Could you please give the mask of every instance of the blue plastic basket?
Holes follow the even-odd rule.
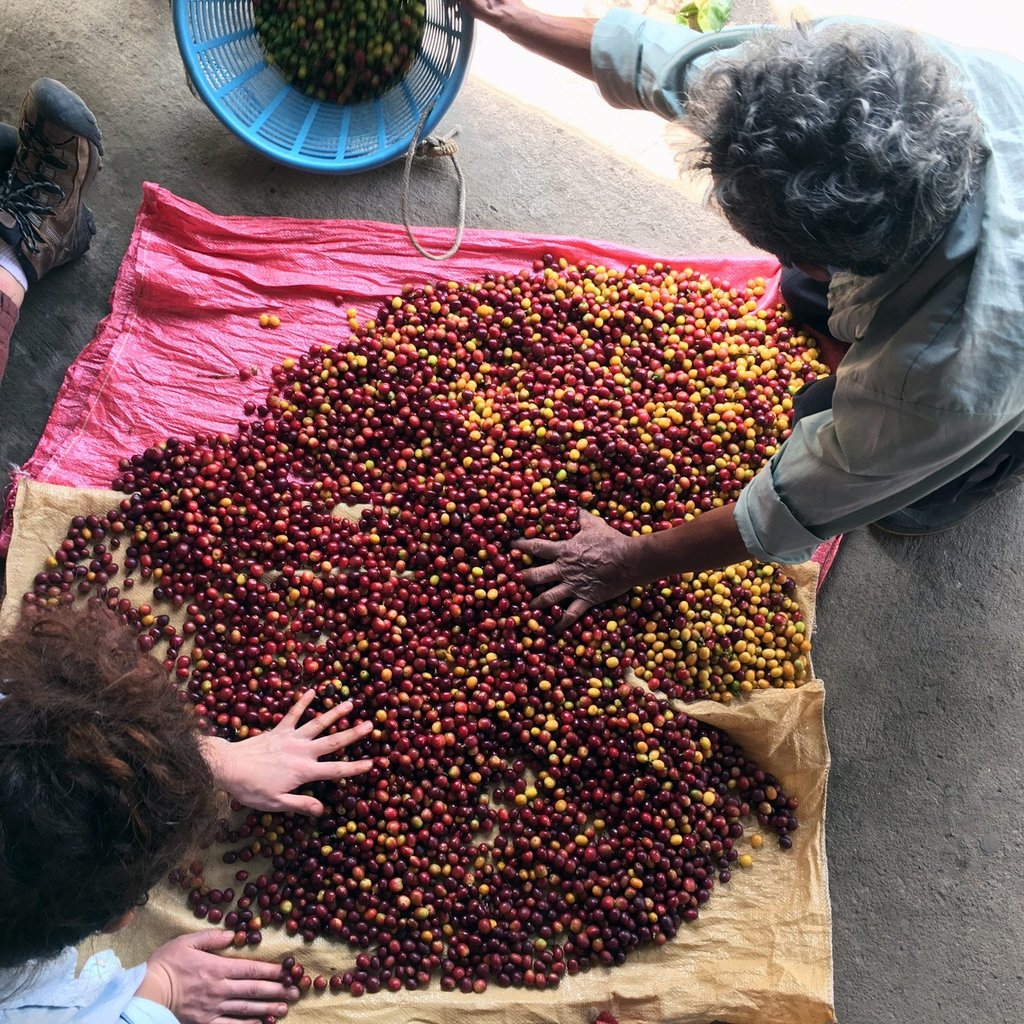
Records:
[[[318,101],[290,85],[276,66],[269,64],[255,32],[252,0],[172,0],[175,32],[187,74],[209,108],[238,137],[273,160],[308,171],[339,174],[360,172],[386,163],[405,155],[425,114],[421,135],[429,135],[456,97],[466,74],[473,37],[473,20],[463,12],[457,0],[426,0],[426,22],[421,48],[405,77],[381,97],[347,105]]]

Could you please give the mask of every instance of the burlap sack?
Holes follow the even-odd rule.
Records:
[[[822,1024],[833,1019],[831,921],[825,850],[825,807],[829,757],[823,722],[824,688],[817,678],[797,689],[762,691],[726,707],[708,700],[684,706],[687,713],[727,730],[760,765],[774,774],[801,803],[793,850],[783,853],[769,834],[749,870],[736,870],[729,885],[718,886],[696,925],[684,925],[672,943],[636,952],[622,968],[598,969],[564,980],[556,991],[491,988],[479,996],[442,992],[436,983],[426,991],[377,994],[360,998],[311,993],[290,1011],[288,1020],[303,1024],[340,1021],[367,1024],[590,1024],[601,1010],[610,1011],[621,1024],[706,1024],[714,1019],[735,1024]],[[107,512],[122,497],[113,492],[22,482],[17,495],[14,532],[7,565],[7,597],[0,611],[0,633],[13,627],[20,612],[21,598],[46,556],[59,545],[72,515]],[[134,923],[116,936],[99,936],[82,944],[83,957],[111,945],[126,966],[142,961],[160,944],[181,933],[203,927],[186,908],[182,891],[161,884]],[[355,955],[346,947],[320,940],[308,945],[288,940],[283,932],[268,928],[254,956],[278,959],[293,953],[313,975],[345,971]],[[812,628],[817,567],[810,563],[789,569],[800,585],[801,604]],[[220,864],[216,849],[206,855],[208,882],[227,885],[235,869]],[[739,844],[741,852],[750,848],[745,837]]]

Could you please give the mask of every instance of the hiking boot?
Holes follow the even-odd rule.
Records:
[[[18,134],[16,128],[4,122],[0,122],[0,175],[4,175],[11,169],[18,145]]]
[[[96,230],[92,212],[84,203],[84,197],[101,165],[102,145],[100,132],[93,114],[79,96],[53,79],[41,79],[32,84],[23,103],[14,162],[0,186],[0,237],[15,248],[30,287],[51,270],[85,253]]]

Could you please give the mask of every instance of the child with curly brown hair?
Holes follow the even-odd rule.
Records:
[[[77,977],[75,945],[92,934],[115,931],[129,922],[152,886],[182,860],[211,824],[217,786],[253,808],[320,814],[324,808],[314,797],[291,792],[313,781],[345,778],[368,770],[371,761],[321,761],[367,735],[370,723],[330,731],[352,710],[348,703],[301,723],[315,693],[309,689],[275,728],[237,744],[200,734],[173,684],[156,659],[139,653],[133,632],[96,601],[87,607],[28,612],[13,635],[0,642],[0,942],[0,1022],[192,1024],[282,1016],[297,993],[283,983],[279,964],[216,955],[232,943],[231,931],[213,930],[179,937],[156,950],[146,964],[124,970],[110,950],[92,957]]]

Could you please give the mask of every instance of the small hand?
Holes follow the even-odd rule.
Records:
[[[548,564],[526,568],[522,574],[527,585],[549,587],[532,602],[532,608],[545,609],[572,599],[555,628],[559,633],[575,623],[592,606],[619,596],[644,580],[638,577],[635,540],[619,532],[591,513],[581,510],[579,514],[580,531],[568,540],[559,542],[542,539],[519,539],[512,546],[533,558],[544,559]]]
[[[248,1021],[257,1024],[267,1016],[283,1016],[299,994],[297,989],[283,984],[281,964],[218,955],[216,951],[232,945],[233,933],[216,929],[181,936],[159,947],[148,960],[146,973],[136,995],[167,1007],[182,1024],[225,1024],[229,1022]]]
[[[324,813],[323,803],[312,797],[293,793],[295,789],[315,781],[338,780],[364,773],[372,766],[372,760],[349,761],[320,761],[322,757],[339,752],[372,732],[372,724],[366,721],[331,735],[322,734],[352,711],[352,702],[346,702],[301,725],[299,721],[316,696],[312,687],[301,695],[278,724],[271,730],[238,742],[207,738],[204,749],[216,781],[238,801],[258,810],[295,812],[315,816]]]

